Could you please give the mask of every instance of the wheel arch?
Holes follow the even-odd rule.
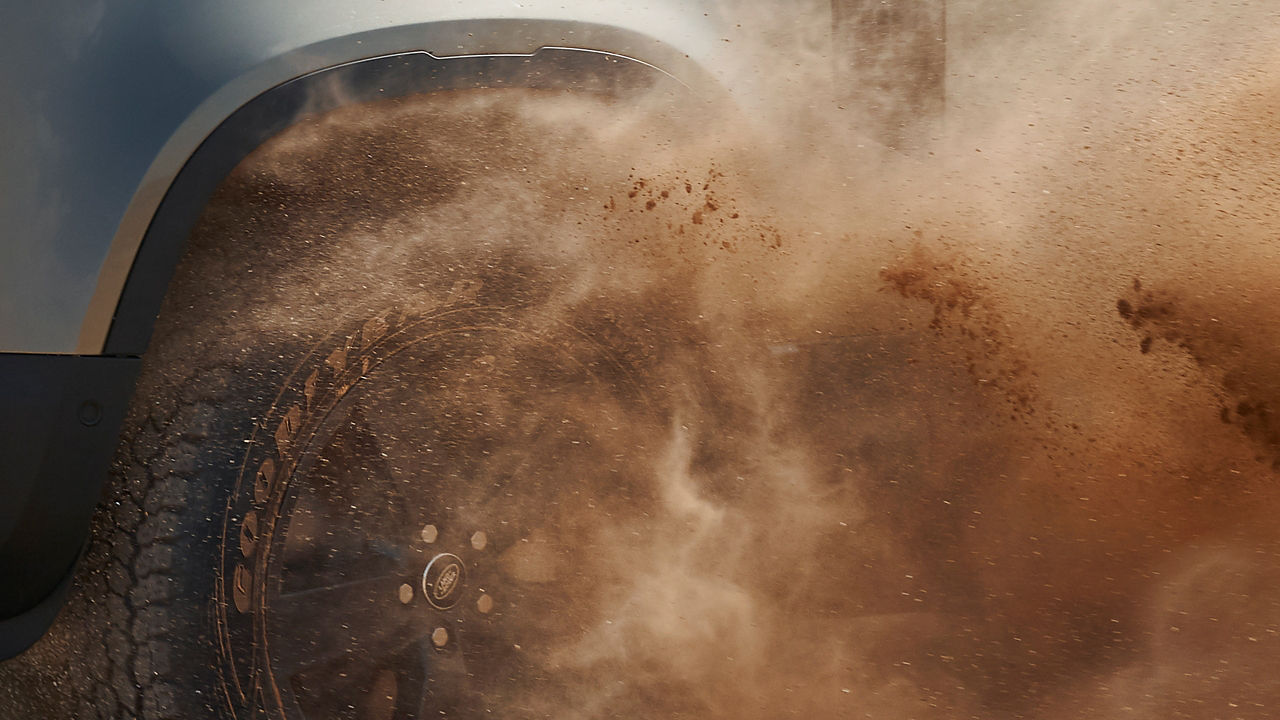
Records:
[[[413,94],[468,88],[503,87],[566,89],[611,94],[663,85],[706,97],[726,94],[726,89],[701,62],[674,46],[626,28],[546,20],[495,20],[484,23],[491,37],[474,41],[475,21],[434,22],[413,29],[395,28],[336,39],[279,56],[220,89],[193,111],[156,156],[130,202],[112,240],[80,330],[77,352],[83,355],[140,356],[145,352],[156,316],[191,232],[212,192],[242,159],[275,135],[302,120],[340,107]],[[409,48],[334,62],[352,47],[385,47],[387,37],[418,36],[418,46],[444,46],[443,37],[472,37],[456,55]],[[518,48],[519,52],[493,52],[497,47]],[[570,39],[574,45],[556,44],[557,39]],[[424,44],[422,36],[437,38]],[[405,46],[404,39],[390,44]]]

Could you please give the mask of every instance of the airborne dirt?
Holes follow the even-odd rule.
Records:
[[[846,129],[856,114],[790,111],[740,124],[717,115],[711,140],[689,116],[637,117],[596,101],[485,94],[389,103],[311,121],[266,145],[222,188],[193,243],[209,282],[169,301],[168,309],[199,305],[226,326],[170,330],[173,357],[253,346],[257,338],[295,335],[305,345],[333,329],[335,309],[429,306],[457,288],[514,309],[524,331],[557,340],[580,334],[606,350],[642,395],[563,393],[546,402],[601,452],[616,445],[633,491],[620,500],[568,496],[555,512],[531,498],[500,520],[551,532],[570,509],[579,567],[561,636],[529,644],[549,685],[519,682],[496,716],[759,718],[1271,718],[1277,713],[1280,646],[1280,484],[1280,345],[1279,282],[1280,59],[1270,50],[1275,13],[1206,1],[1115,10],[1094,2],[1044,10],[1045,3],[953,4],[948,123],[905,153],[884,149]],[[505,407],[511,391],[469,364],[457,371],[476,395],[456,403],[471,416]],[[503,555],[509,573],[537,584],[555,576],[556,556],[516,547]],[[391,439],[412,417],[368,418],[372,434]],[[523,364],[511,363],[502,379],[531,382]],[[271,282],[244,279],[269,267]],[[560,353],[584,358],[566,339]]]
[[[323,261],[379,279],[362,290],[404,304],[424,277],[419,252],[529,308],[536,327],[572,326],[619,355],[658,412],[629,413],[607,404],[560,411],[599,431],[585,437],[603,447],[620,423],[632,441],[630,505],[565,499],[577,544],[591,549],[561,609],[574,620],[556,642],[534,643],[546,684],[522,683],[493,712],[564,717],[1268,717],[1277,699],[1269,681],[1280,639],[1276,560],[1277,367],[1273,264],[1277,104],[1273,57],[1231,57],[1231,70],[1168,71],[1214,60],[1166,37],[1203,31],[1151,9],[1078,40],[1099,64],[1048,65],[1036,46],[986,49],[1025,74],[993,108],[981,102],[999,83],[956,78],[962,110],[913,156],[882,150],[838,130],[842,117],[801,113],[740,127],[722,120],[712,140],[637,119],[619,121],[590,103],[461,98],[445,106],[400,106],[376,121],[334,115],[312,132],[264,149],[257,167],[275,182],[291,176],[289,143],[338,142],[353,121],[399,128],[508,111],[533,132],[479,136],[511,171],[477,178],[485,187],[457,186],[425,216],[410,208],[368,232],[400,242],[333,245]],[[307,326],[304,308],[277,319],[265,310],[253,328]],[[554,577],[548,558],[511,551],[511,564]],[[315,282],[311,264],[298,262],[296,288]],[[534,498],[514,515],[548,513]],[[547,147],[575,148],[548,165]],[[369,421],[391,433],[397,420]]]

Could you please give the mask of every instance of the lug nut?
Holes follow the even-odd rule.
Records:
[[[483,550],[487,545],[487,536],[485,532],[481,531],[476,531],[471,538],[471,545],[476,550]]]
[[[486,594],[482,594],[477,600],[476,604],[477,610],[483,614],[487,614],[492,611],[494,605],[494,601],[492,597]]]
[[[443,648],[448,643],[449,637],[448,631],[443,627],[438,627],[432,632],[431,637],[432,643],[438,648]]]
[[[414,594],[414,588],[408,583],[400,585],[398,592],[399,599],[402,604],[408,604],[412,601]]]
[[[422,540],[428,544],[434,543],[438,537],[439,533],[437,528],[433,524],[428,524],[423,527],[420,534]]]

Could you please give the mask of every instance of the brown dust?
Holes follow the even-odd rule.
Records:
[[[1269,718],[1277,713],[1280,646],[1280,484],[1280,266],[1277,262],[1280,68],[1261,37],[1266,11],[1165,5],[1087,13],[1023,3],[996,11],[974,2],[953,6],[947,123],[913,148],[886,149],[858,133],[855,108],[785,112],[785,122],[713,112],[517,92],[441,95],[337,111],[294,128],[254,154],[219,192],[192,244],[218,285],[184,299],[229,320],[212,345],[231,347],[292,333],[307,341],[333,329],[335,309],[355,316],[388,307],[427,307],[460,282],[567,356],[595,357],[571,343],[575,331],[625,369],[627,390],[559,394],[544,401],[605,457],[625,457],[617,483],[547,457],[532,463],[575,491],[526,496],[501,519],[528,531],[503,559],[516,581],[573,589],[555,636],[527,644],[539,671],[494,698],[493,714],[510,717],[869,718]],[[509,417],[511,386],[470,380],[469,391],[493,418]],[[1222,39],[1250,21],[1228,58]],[[392,428],[421,419],[385,417],[370,426]],[[802,70],[776,82],[804,83]]]

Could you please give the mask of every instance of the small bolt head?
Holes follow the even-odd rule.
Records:
[[[434,646],[438,648],[442,648],[449,642],[449,632],[443,627],[438,627],[431,633],[431,640]]]
[[[95,426],[102,420],[103,412],[101,405],[93,400],[86,400],[79,406],[78,413],[79,422],[88,427]]]
[[[414,588],[408,583],[400,585],[398,592],[398,596],[401,603],[407,605],[413,600],[414,594]]]
[[[472,546],[475,550],[483,550],[487,545],[487,534],[482,531],[477,531],[472,536],[470,541]]]
[[[486,594],[482,594],[476,601],[476,606],[478,611],[483,614],[488,614],[494,609],[494,601],[492,597]]]
[[[435,542],[439,535],[438,529],[433,524],[427,524],[422,529],[420,534],[421,538],[425,543],[430,544]]]

